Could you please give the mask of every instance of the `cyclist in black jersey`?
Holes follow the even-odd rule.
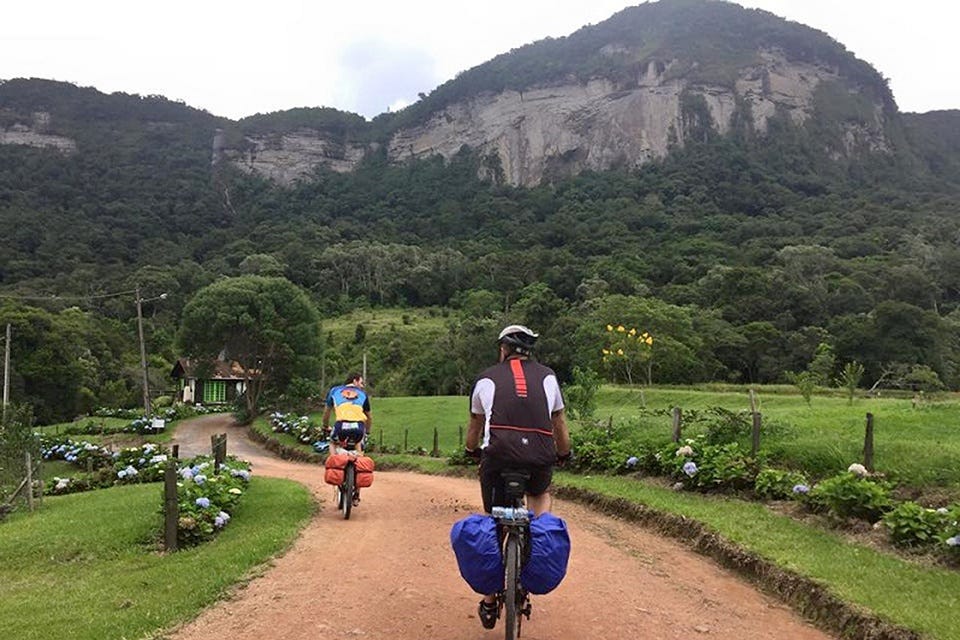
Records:
[[[526,486],[526,506],[537,515],[550,510],[551,502],[549,491],[554,464],[570,458],[570,438],[565,418],[563,400],[555,372],[530,358],[538,335],[523,325],[510,325],[502,330],[498,338],[499,362],[479,375],[471,393],[469,425],[465,445],[467,454],[480,458],[480,481],[484,509],[488,514],[494,506],[508,506],[501,471],[505,469],[523,470],[531,474]],[[484,627],[490,629],[495,626],[497,615],[496,595],[488,594],[480,603],[478,613]]]

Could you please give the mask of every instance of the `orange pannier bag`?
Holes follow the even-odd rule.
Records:
[[[373,458],[365,456],[358,456],[355,461],[356,477],[356,483],[358,488],[363,488],[370,487],[373,482],[373,473],[375,465]]]
[[[324,479],[327,484],[335,485],[339,486],[344,481],[344,469],[350,457],[344,454],[334,454],[328,456],[325,463],[325,470]]]

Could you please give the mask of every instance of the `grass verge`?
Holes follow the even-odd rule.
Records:
[[[104,640],[142,637],[195,617],[202,609],[223,596],[233,586],[251,574],[252,570],[288,547],[316,508],[307,489],[296,482],[254,477],[229,526],[213,542],[169,555],[158,553],[155,541],[161,526],[159,511],[161,488],[156,484],[123,486],[79,494],[45,498],[43,509],[35,514],[18,513],[0,526],[0,597],[0,637],[22,640]]]

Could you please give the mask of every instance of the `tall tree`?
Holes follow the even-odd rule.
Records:
[[[199,291],[184,309],[178,342],[183,354],[189,357],[209,361],[223,354],[227,359],[237,361],[245,372],[245,403],[248,416],[256,415],[262,393],[266,390],[281,391],[294,375],[306,378],[316,377],[320,347],[319,320],[316,308],[305,292],[284,278],[248,275],[220,280]]]

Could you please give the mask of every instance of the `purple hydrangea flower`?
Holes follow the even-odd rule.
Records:
[[[634,456],[630,456],[626,461],[626,466],[630,468],[635,467],[639,461],[638,457]]]
[[[687,461],[682,467],[683,471],[686,475],[690,477],[694,476],[698,472],[698,468],[695,462],[691,461]]]
[[[809,486],[802,484],[796,484],[792,489],[793,494],[807,494],[809,491]]]
[[[211,505],[209,498],[205,497],[200,497],[195,500],[196,505],[202,508],[207,508]]]
[[[218,516],[214,518],[214,526],[217,528],[221,528],[224,526],[225,522],[222,517]]]
[[[218,515],[218,517],[222,519],[224,522],[228,522],[231,518],[229,514],[228,513],[224,511],[220,511]]]
[[[955,547],[960,546],[960,535],[954,536],[946,539],[945,542],[948,546]]]
[[[194,475],[193,480],[196,484],[201,485],[207,480],[206,476],[202,475],[203,474],[199,474],[195,476]]]

